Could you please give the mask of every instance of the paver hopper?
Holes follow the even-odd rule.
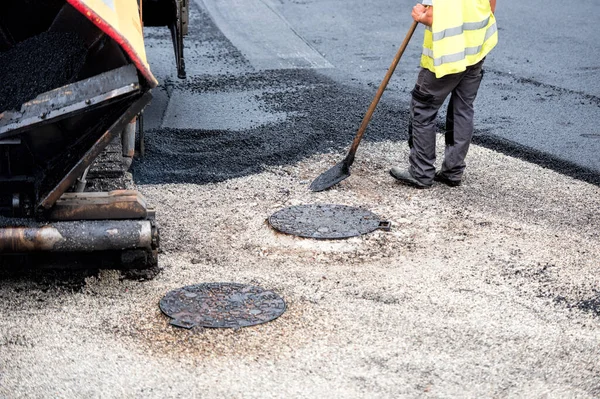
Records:
[[[39,267],[103,267],[145,270],[157,269],[158,233],[154,220],[154,213],[140,193],[134,190],[97,191],[85,183],[92,173],[106,186],[124,176],[134,152],[136,118],[151,99],[150,90],[157,85],[146,60],[138,2],[134,0],[3,0],[0,10],[0,166],[0,268],[28,265]],[[118,159],[118,167],[107,161],[107,151]]]

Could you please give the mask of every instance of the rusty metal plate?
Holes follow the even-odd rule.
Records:
[[[194,327],[223,328],[240,328],[265,323],[275,319],[285,312],[286,306],[284,300],[273,292],[254,286],[232,283],[202,283],[204,284],[191,285],[171,291],[164,296],[159,304],[161,311],[172,319],[171,324],[175,326],[189,329]]]
[[[373,213],[364,209],[342,205],[319,204],[302,205],[285,208],[272,215],[268,220],[272,227],[281,232],[306,238],[325,239],[339,239],[357,236],[371,232],[377,229],[389,229],[389,222],[381,221],[379,217]]]

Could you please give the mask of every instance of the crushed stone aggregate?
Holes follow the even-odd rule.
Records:
[[[34,98],[41,93],[58,88],[72,82],[76,77],[84,63],[87,51],[80,38],[77,34],[68,32],[45,32],[17,44],[10,50],[0,53],[0,101],[0,112],[14,109],[18,110],[23,103]]]

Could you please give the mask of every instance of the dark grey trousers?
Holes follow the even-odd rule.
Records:
[[[444,159],[441,171],[449,180],[460,180],[466,166],[465,160],[473,134],[474,126],[473,120],[474,114],[473,104],[479,88],[483,73],[483,60],[477,64],[469,67],[462,73],[447,75],[439,79],[429,70],[422,68],[418,76],[417,82],[413,91],[410,111],[409,140],[410,151],[409,160],[409,173],[424,184],[431,184],[435,175],[436,143],[436,121],[438,112],[447,97],[451,95],[448,106],[446,125],[446,145]]]

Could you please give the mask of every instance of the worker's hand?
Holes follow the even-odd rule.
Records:
[[[412,12],[412,16],[415,21],[423,24],[431,27],[433,20],[433,12],[432,7],[427,7],[421,4],[416,4],[413,8]]]

